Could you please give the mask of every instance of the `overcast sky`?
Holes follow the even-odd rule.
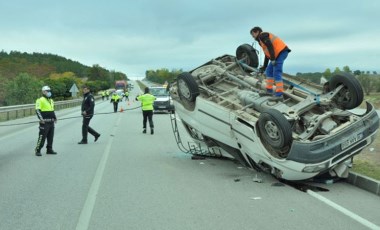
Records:
[[[292,50],[284,65],[284,72],[292,74],[299,72],[322,72],[327,68],[333,70],[347,65],[353,70],[380,71],[380,0],[320,0],[316,1],[298,0],[257,1],[247,0],[191,0],[58,0],[0,0],[0,49],[6,52],[17,51],[30,53],[35,52],[56,54],[89,66],[97,64],[107,69],[123,72],[130,78],[145,77],[145,70],[166,68],[170,70],[175,69],[190,70],[216,57],[226,54],[235,55],[236,48],[243,43],[253,44],[253,40],[249,33],[250,29],[255,26],[261,26],[264,31],[271,32],[283,39]]]

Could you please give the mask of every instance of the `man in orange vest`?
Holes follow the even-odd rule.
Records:
[[[267,76],[266,83],[266,89],[268,94],[273,94],[273,84],[275,83],[276,88],[274,96],[279,100],[283,99],[282,95],[283,93],[283,82],[282,78],[283,68],[283,64],[289,53],[291,51],[288,47],[280,38],[273,34],[268,32],[263,32],[261,28],[257,26],[251,29],[250,33],[255,40],[259,43],[263,50],[265,55],[264,65],[260,69],[263,73],[265,70],[265,75]],[[270,62],[268,66],[269,59]]]

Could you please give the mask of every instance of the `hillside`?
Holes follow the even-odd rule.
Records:
[[[10,79],[14,78],[20,73],[27,73],[33,76],[40,78],[48,77],[52,73],[56,73],[73,72],[76,76],[81,78],[84,77],[91,67],[86,66],[76,61],[73,61],[57,55],[50,54],[32,53],[33,54],[25,53],[14,51],[7,53],[1,50],[0,55],[0,76]]]
[[[70,88],[74,83],[79,87],[84,84],[89,85],[93,92],[113,88],[116,80],[129,80],[125,73],[110,71],[96,64],[90,67],[69,59],[53,54],[31,53],[24,53],[16,51],[7,52],[1,51],[0,54],[0,105],[12,105],[32,103],[40,93],[40,88],[44,85],[49,85],[52,89],[54,100],[65,100],[71,98]]]

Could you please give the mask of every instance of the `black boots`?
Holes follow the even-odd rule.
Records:
[[[55,155],[57,154],[57,152],[53,150],[48,150],[47,149],[46,154]],[[42,156],[41,151],[39,150],[35,150],[35,155],[38,156]]]
[[[53,150],[47,150],[46,154],[50,154],[55,155],[58,153]]]
[[[154,133],[154,129],[152,128],[150,129],[152,136]],[[145,127],[142,132],[142,133],[146,134],[147,132]]]

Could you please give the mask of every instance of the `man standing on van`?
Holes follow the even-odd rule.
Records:
[[[147,86],[144,90],[144,94],[137,97],[136,96],[136,100],[140,101],[142,106],[143,118],[143,133],[146,133],[146,126],[147,120],[149,121],[150,129],[152,136],[154,133],[153,114],[153,104],[156,99],[156,97],[151,94],[148,87]]]
[[[266,78],[266,85],[267,93],[271,94],[275,93],[275,100],[283,100],[283,79],[282,81],[283,66],[284,62],[287,57],[289,52],[291,51],[285,43],[277,36],[271,33],[267,32],[263,32],[261,28],[256,26],[250,30],[250,33],[255,40],[259,43],[263,50],[265,55],[264,65],[260,69],[263,73],[265,70]],[[275,83],[276,89],[273,93],[273,84]],[[269,59],[270,62],[268,66]]]

